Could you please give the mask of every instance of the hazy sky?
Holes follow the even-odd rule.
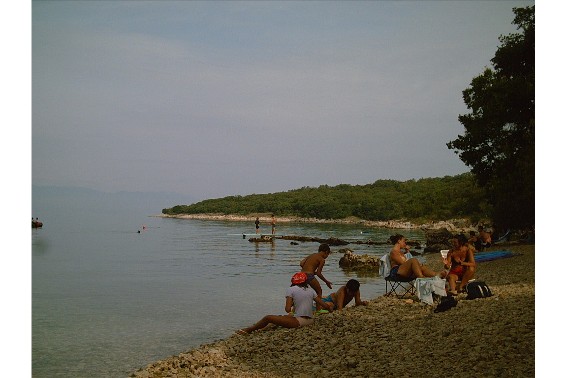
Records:
[[[469,170],[445,144],[465,131],[456,118],[467,111],[461,93],[489,64],[499,44],[498,36],[515,32],[512,8],[533,5],[533,1],[276,2],[92,1],[33,1],[32,8],[32,183],[38,185],[77,186],[109,191],[169,191],[192,195],[197,199],[284,191],[305,186],[371,183],[378,179],[404,180],[458,174]]]

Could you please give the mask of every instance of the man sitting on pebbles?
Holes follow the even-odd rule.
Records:
[[[313,300],[319,305],[327,308],[330,312],[335,307],[330,303],[324,303],[312,288],[308,287],[307,276],[304,272],[295,273],[291,280],[291,286],[286,289],[286,300],[285,309],[288,315],[266,315],[260,321],[249,327],[237,331],[238,334],[244,335],[266,327],[270,324],[272,324],[287,328],[295,328],[310,325],[314,322],[313,317]]]

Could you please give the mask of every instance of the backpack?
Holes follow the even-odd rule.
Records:
[[[467,284],[465,288],[467,295],[466,299],[469,300],[480,298],[484,298],[489,297],[493,295],[490,289],[485,282],[481,281],[472,281]]]
[[[441,299],[439,303],[436,307],[434,311],[435,313],[442,312],[446,311],[457,305],[457,302],[455,298],[451,296],[444,296],[446,297],[441,297]]]

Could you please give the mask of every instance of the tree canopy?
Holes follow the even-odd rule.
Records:
[[[384,221],[391,220],[432,221],[456,218],[470,218],[473,222],[489,217],[490,209],[484,198],[484,192],[476,184],[471,173],[467,173],[456,176],[447,176],[440,178],[426,178],[406,181],[380,180],[368,185],[353,185],[343,184],[333,187],[322,185],[318,187],[306,187],[285,192],[239,196],[231,196],[218,199],[210,199],[189,205],[178,205],[161,211],[165,214],[195,214],[212,213],[244,215],[274,213],[280,216],[292,216],[323,219],[343,219],[349,217],[355,217],[366,220]]]
[[[485,69],[482,74],[472,79],[470,86],[463,91],[463,99],[471,113],[459,115],[458,119],[465,129],[465,133],[447,144],[471,170],[480,186],[486,189],[488,201],[492,204],[493,211],[492,218],[500,226],[517,228],[534,225],[535,221],[535,5],[524,8],[512,8],[515,15],[513,22],[521,32],[499,37],[500,45],[491,61],[493,67]]]

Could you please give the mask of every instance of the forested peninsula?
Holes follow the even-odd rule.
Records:
[[[343,184],[335,186],[322,185],[318,187],[305,187],[285,192],[231,196],[215,199],[209,199],[188,205],[179,205],[163,209],[162,213],[167,216],[173,216],[187,214],[216,214],[249,216],[251,215],[274,214],[278,217],[309,218],[339,220],[354,217],[362,220],[376,221],[402,220],[414,223],[424,223],[459,218],[469,219],[473,223],[489,220],[491,209],[483,189],[476,184],[474,177],[470,172],[459,175],[403,181],[387,180],[378,180],[371,184],[363,185],[353,185]]]

